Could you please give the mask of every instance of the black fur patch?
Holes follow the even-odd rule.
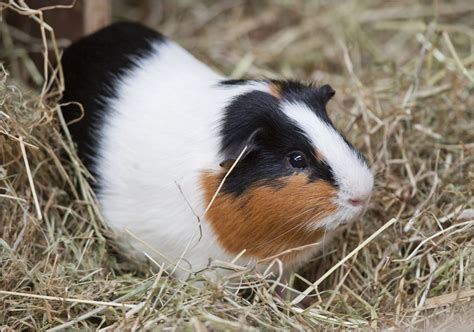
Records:
[[[248,83],[249,81],[245,79],[228,79],[230,80],[225,80],[220,82],[221,85],[226,86],[240,85]]]
[[[138,24],[124,22],[113,24],[95,33],[81,39],[65,50],[62,59],[65,83],[65,88],[62,103],[73,101],[83,104],[85,112],[84,116],[81,120],[70,125],[69,129],[78,146],[78,154],[91,172],[95,175],[93,161],[96,154],[99,132],[108,115],[104,113],[110,108],[103,105],[107,98],[116,97],[116,88],[115,84],[120,76],[135,66],[135,59],[144,58],[152,52],[152,44],[161,42],[166,39],[159,33]],[[78,119],[82,113],[77,105],[61,107],[63,114],[67,122]]]
[[[301,171],[307,173],[311,182],[321,178],[336,186],[333,173],[329,166],[314,156],[314,148],[309,140],[298,126],[294,123],[282,112],[279,99],[267,93],[259,91],[254,91],[239,96],[232,101],[226,109],[220,133],[222,138],[221,145],[221,153],[228,159],[236,159],[250,136],[256,131],[256,135],[250,145],[251,149],[245,157],[241,159],[224,184],[223,191],[240,194],[252,184],[263,181],[270,185],[277,179]],[[309,163],[308,167],[303,170],[296,170],[289,165],[287,155],[294,151],[300,151],[304,153]],[[323,109],[317,109],[318,114],[325,113],[324,104],[317,104]],[[296,91],[289,91],[288,97],[296,96]],[[242,81],[236,84],[244,84]]]
[[[273,84],[278,87],[281,95],[281,99],[289,101],[301,102],[305,104],[322,120],[334,127],[326,112],[326,105],[329,100],[334,94],[334,90],[327,85],[319,87],[313,84],[308,84],[292,80],[258,80],[236,79],[220,81],[221,86],[245,85],[251,82],[262,82],[270,84]]]

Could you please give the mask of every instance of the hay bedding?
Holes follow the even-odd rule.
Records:
[[[440,329],[473,327],[474,269],[474,51],[474,2],[458,0],[449,3],[404,1],[324,2],[302,1],[162,2],[163,16],[154,10],[145,19],[178,41],[203,60],[233,77],[285,77],[329,82],[337,89],[337,96],[330,106],[337,123],[366,154],[377,173],[376,188],[368,213],[300,274],[295,282],[301,291],[317,279],[318,287],[314,305],[305,311],[275,296],[271,278],[234,267],[243,282],[222,281],[217,284],[204,281],[205,287],[197,288],[190,282],[178,282],[150,266],[136,266],[120,257],[106,238],[110,236],[101,219],[92,193],[86,181],[88,175],[77,160],[70,139],[61,133],[57,102],[61,89],[61,73],[55,65],[62,41],[56,43],[40,12],[30,10],[20,1],[0,4],[1,11],[14,10],[44,27],[44,38],[34,38],[1,22],[2,40],[0,78],[0,324],[4,330],[83,328],[136,329],[149,328],[188,330],[320,329]],[[142,20],[146,9],[132,2],[118,1],[115,8],[117,17]],[[52,62],[36,68],[25,51],[45,52],[45,44]],[[255,296],[246,298],[238,295],[239,289],[249,290]],[[199,274],[192,279],[203,280]]]

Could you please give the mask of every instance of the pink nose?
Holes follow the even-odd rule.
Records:
[[[350,198],[352,199],[348,199],[348,201],[351,205],[356,206],[360,206],[365,204],[366,203],[366,199],[360,199],[356,198],[354,199]]]

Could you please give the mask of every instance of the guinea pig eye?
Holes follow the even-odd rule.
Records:
[[[302,169],[306,167],[307,165],[307,161],[305,156],[302,152],[298,151],[294,151],[296,152],[293,152],[288,155],[288,159],[291,166],[294,168]]]

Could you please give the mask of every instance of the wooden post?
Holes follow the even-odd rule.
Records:
[[[73,8],[56,8],[47,10],[43,12],[45,22],[46,22],[54,28],[57,39],[63,38],[74,41],[86,34],[91,33],[111,23],[112,4],[111,0],[76,0]],[[7,22],[22,31],[30,35],[40,37],[40,32],[37,24],[27,17],[15,14],[11,11],[7,13]],[[36,9],[44,7],[53,7],[56,5],[66,6],[72,4],[73,0],[26,0],[28,7]]]
[[[111,23],[111,0],[82,0],[84,5],[82,15],[83,13],[83,34],[89,34]]]
[[[93,32],[111,23],[112,0],[106,0],[60,0],[24,0],[29,8],[36,9],[47,7],[48,9],[43,11],[43,20],[54,29],[56,39],[58,40],[63,47],[68,45],[68,41],[73,42],[85,35]],[[13,51],[10,58],[6,61],[12,74],[29,82],[42,85],[40,76],[44,65],[43,54],[37,49],[33,51],[24,40],[19,40],[17,46],[25,45],[25,49],[32,50],[25,56],[16,54]],[[29,17],[25,15],[21,15],[12,10],[6,10],[4,18],[8,25],[15,27],[15,29],[26,35],[40,39],[41,37],[41,32],[39,24]],[[35,64],[36,70],[29,67],[30,71],[24,66],[25,63],[24,58],[29,58],[29,62]],[[36,78],[32,80],[32,76],[28,74],[32,70],[37,73]],[[50,59],[54,64],[55,60],[50,51]],[[63,8],[72,4],[74,4],[73,8]],[[61,8],[53,8],[58,5],[64,6]]]

